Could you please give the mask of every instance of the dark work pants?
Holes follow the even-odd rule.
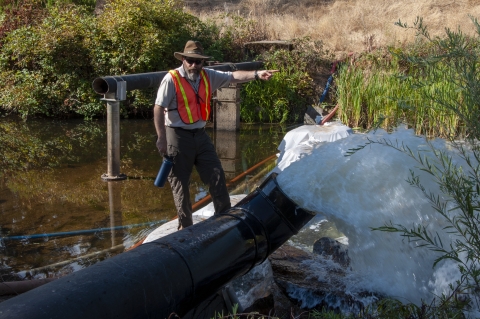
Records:
[[[208,185],[216,214],[217,214],[231,207],[230,198],[227,190],[225,176],[222,166],[211,140],[203,128],[191,131],[178,128],[166,127],[167,147],[167,153],[174,158],[174,164],[169,176],[168,180],[171,186],[178,216],[179,226],[185,228],[193,224],[192,217],[193,212],[189,189],[190,179],[193,167],[195,166],[203,183]]]

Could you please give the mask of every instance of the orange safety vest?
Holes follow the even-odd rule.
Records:
[[[207,73],[202,69],[200,73],[201,78],[197,94],[187,79],[181,76],[178,70],[170,70],[169,72],[172,76],[175,87],[177,100],[177,107],[181,120],[186,124],[191,124],[200,120],[200,119],[205,121],[209,119],[211,112],[211,88],[209,79]]]

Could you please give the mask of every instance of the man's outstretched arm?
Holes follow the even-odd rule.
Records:
[[[234,79],[230,82],[233,83],[239,83],[246,82],[254,80],[258,78],[258,79],[267,81],[268,80],[272,77],[274,73],[279,72],[279,70],[269,70],[249,71],[239,70],[237,71],[232,72],[233,78]]]

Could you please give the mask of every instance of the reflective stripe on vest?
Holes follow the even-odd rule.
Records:
[[[177,100],[177,107],[181,120],[186,124],[193,124],[201,119],[205,121],[209,119],[211,111],[210,98],[211,100],[211,89],[209,79],[207,73],[202,69],[200,73],[201,77],[197,95],[187,79],[181,76],[178,70],[170,70],[169,72],[172,76],[175,87]]]

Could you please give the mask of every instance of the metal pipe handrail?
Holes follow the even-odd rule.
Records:
[[[118,85],[119,82],[127,82],[126,89],[128,91],[139,89],[155,88],[159,86],[163,77],[169,72],[165,71],[160,71],[158,72],[154,72],[113,76],[108,76],[96,78],[92,84],[93,88],[96,93],[105,95],[117,93]],[[205,66],[207,68],[222,71],[251,70],[255,70],[261,68],[264,62],[258,61],[255,62],[228,63]]]

